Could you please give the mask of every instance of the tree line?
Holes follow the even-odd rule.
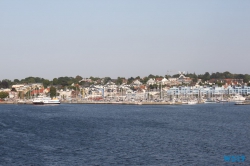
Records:
[[[90,77],[88,78],[92,81],[80,81],[84,78],[78,75],[75,77],[66,77],[68,76],[55,78],[51,80],[49,80],[44,78],[36,77],[29,77],[19,80],[20,79],[15,79],[12,81],[7,79],[3,79],[0,83],[0,88],[9,88],[13,85],[20,84],[41,83],[43,83],[44,87],[53,86],[69,87],[73,84],[77,84],[86,86],[90,86],[90,85],[95,83],[95,82],[99,84],[105,84],[111,81],[117,84],[117,85],[121,85],[125,79],[127,80],[127,84],[131,84],[134,80],[138,80],[144,84],[151,78],[164,78],[162,77],[168,78],[172,77],[176,78],[179,77],[179,74],[162,76],[158,75],[149,74],[148,76],[144,77],[136,76],[138,77],[130,77],[126,79],[125,77],[117,77],[116,79],[112,79],[109,77],[100,78],[98,77]],[[225,72],[219,72],[213,73],[205,72],[204,74],[200,74],[198,75],[194,73],[189,73],[185,74],[186,77],[190,77],[191,78],[193,82],[197,82],[198,78],[202,80],[202,82],[212,79],[243,79],[244,84],[245,83],[249,83],[250,79],[250,75],[248,74],[233,74],[227,71]]]

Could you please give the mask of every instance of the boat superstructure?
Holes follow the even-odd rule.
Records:
[[[60,104],[60,101],[56,98],[51,99],[50,97],[43,96],[39,96],[33,100],[33,104],[37,105],[50,104]]]

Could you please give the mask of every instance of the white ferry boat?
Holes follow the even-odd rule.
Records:
[[[50,97],[40,96],[39,96],[33,100],[33,104],[37,105],[50,104],[60,104],[60,101],[56,98],[51,99]]]

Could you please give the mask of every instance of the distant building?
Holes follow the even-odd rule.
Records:
[[[192,79],[188,77],[186,77],[184,76],[184,72],[179,72],[180,75],[178,79],[178,82],[182,84],[190,84],[192,81]]]
[[[137,79],[133,81],[131,85],[135,87],[138,87],[143,84]]]
[[[154,78],[150,78],[147,82],[147,85],[152,85],[156,84],[155,79]]]

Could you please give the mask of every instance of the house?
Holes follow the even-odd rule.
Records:
[[[138,87],[143,84],[137,79],[135,80],[130,84],[135,87]]]
[[[155,78],[156,85],[157,84],[161,84],[161,82],[163,78]]]
[[[186,77],[184,76],[184,72],[179,72],[180,76],[179,75],[178,81],[179,83],[190,84],[192,81],[192,79],[188,77]]]
[[[122,84],[127,84],[128,80],[124,78],[123,80],[122,78]]]
[[[165,85],[169,84],[169,80],[165,78],[164,77],[161,81],[162,86],[163,85]]]
[[[72,90],[67,89],[67,90],[64,91],[62,88],[58,93],[59,93],[60,99],[68,99],[72,97]]]
[[[39,95],[44,93],[44,89],[36,89],[31,91],[31,95]]]
[[[222,83],[220,84],[225,84],[227,86],[232,85],[230,86],[237,85],[243,85],[244,83],[243,79],[211,79],[205,82],[206,83],[207,83],[211,85],[211,84]]]
[[[147,82],[147,85],[152,85],[156,84],[155,79],[154,78],[150,78]]]
[[[169,86],[174,85],[179,85],[179,83],[178,78],[168,78],[169,81],[168,81],[167,85],[171,85]]]

